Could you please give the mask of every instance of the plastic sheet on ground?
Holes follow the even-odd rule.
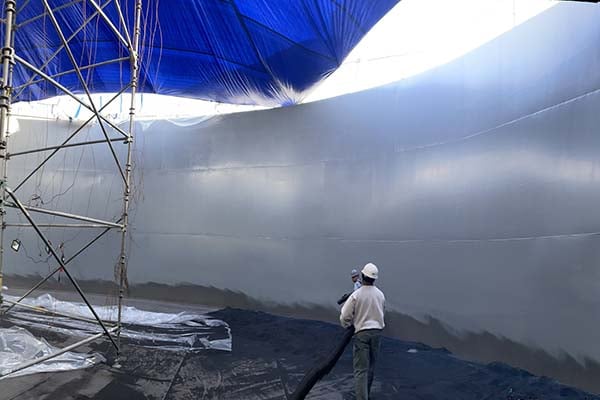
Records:
[[[9,328],[0,328],[0,376],[5,375],[25,363],[55,353],[58,349],[50,345],[43,339],[38,339],[25,329],[18,327],[13,327]],[[54,358],[20,371],[11,374],[6,377],[10,377],[45,372],[67,371],[87,368],[105,360],[102,356],[96,353],[92,354],[85,354],[73,352],[68,352]]]
[[[209,349],[231,351],[231,333],[228,325],[223,321],[199,314],[187,312],[175,313],[165,313],[140,310],[134,307],[123,307],[122,314],[123,327],[121,337],[135,344],[150,347],[158,347],[175,351],[184,350],[202,350]],[[54,332],[74,336],[86,336],[99,332],[99,325],[93,321],[88,322],[55,315],[31,311],[16,306],[5,318],[15,324],[45,330],[50,329]],[[25,305],[43,308],[47,310],[76,317],[92,319],[94,318],[87,306],[81,303],[62,301],[55,298],[47,293],[36,298],[22,300]],[[118,315],[118,310],[116,306],[93,306],[96,312],[103,321],[116,322]],[[15,296],[5,296],[6,300],[17,301]]]

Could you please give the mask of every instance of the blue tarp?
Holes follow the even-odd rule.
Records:
[[[296,102],[307,89],[333,72],[365,34],[398,0],[143,0],[140,89],[144,92],[172,95],[241,104],[288,104]],[[127,56],[127,48],[109,28],[89,1],[52,0],[50,4],[66,38],[74,37],[69,43],[75,59],[83,66]],[[43,65],[62,44],[49,16],[45,14],[42,0],[18,2],[17,25],[14,52],[35,66]],[[92,92],[116,92],[129,80],[130,68],[128,60],[84,70],[84,77]],[[32,77],[32,71],[17,63],[14,76],[15,100],[34,100],[64,94],[53,86],[43,82],[19,88]],[[42,70],[51,75],[67,72],[57,78],[60,84],[77,93],[84,93],[67,54],[63,48]],[[128,32],[132,31],[135,0],[120,0]],[[98,1],[120,32],[125,32],[117,16],[114,0]]]

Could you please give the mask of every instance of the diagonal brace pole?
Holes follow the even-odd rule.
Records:
[[[74,93],[47,74],[42,71],[18,55],[14,55],[14,59],[28,69],[39,75],[43,78],[48,82],[60,90],[90,111],[94,113],[94,108],[81,99],[78,98]],[[125,131],[110,121],[105,117],[100,114],[95,113],[94,118],[98,118],[106,123],[116,130],[125,137],[129,136]]]
[[[12,190],[7,187],[5,189],[6,192],[17,206],[34,229],[40,238],[48,248],[56,262],[59,264],[63,271],[85,303],[104,332],[108,337],[118,353],[119,348],[109,331],[98,315],[78,284],[67,269],[65,264],[56,252],[43,233],[39,228],[28,212],[20,201],[12,191]]]
[[[59,37],[75,70],[81,85],[85,92],[93,112],[97,117],[99,125],[106,140],[111,153],[120,174],[127,188],[129,184],[115,150],[106,130],[106,128],[94,103],[93,99],[86,82],[79,68],[79,66],[66,39],[58,22],[47,0],[42,0],[46,9],[48,12],[53,25],[58,34]]]
[[[27,25],[40,19],[44,19],[47,15],[47,11],[43,11],[43,12],[36,15],[25,20],[21,21],[16,25],[17,29],[21,30],[23,28]],[[54,8],[54,11],[60,11],[66,8],[71,7],[79,3],[83,3],[85,0],[72,0],[58,6]],[[20,14],[23,10],[29,1],[27,0],[20,5],[18,12]]]
[[[78,29],[73,32],[69,38],[67,38],[67,42],[71,42],[72,39],[78,35],[81,30],[85,29],[90,22],[99,14],[96,12],[86,19]],[[62,50],[64,46],[59,46],[55,52],[51,55],[48,58],[44,63],[44,64],[38,68],[42,70],[46,68],[50,63]],[[16,88],[20,90],[14,97],[18,99],[26,87],[33,83],[36,77],[34,74],[26,83]],[[20,28],[28,21],[21,23],[18,27]],[[101,7],[105,7],[110,3],[108,2]],[[80,0],[78,1],[84,1]]]
[[[100,6],[93,0],[88,0],[97,11],[104,20],[109,27],[117,37],[127,48],[131,49],[131,42],[122,36],[118,29],[104,12]]]
[[[55,155],[59,152],[59,150],[78,134],[85,127],[96,117],[94,115],[88,119],[78,128],[66,139],[62,142],[61,147],[56,149],[50,154],[40,163],[15,187],[14,192],[18,191],[25,183]],[[123,93],[127,90],[128,86],[120,91],[103,106],[100,110],[101,111],[108,106]]]
[[[14,369],[0,376],[0,381],[10,375],[23,370],[57,357],[63,354],[82,346],[95,340],[100,338],[104,334],[100,333],[87,338],[66,347],[56,352],[43,357],[37,358],[31,361],[21,365]],[[116,327],[109,329],[109,332],[115,332],[119,329]]]
[[[129,49],[131,52],[136,51],[137,53],[137,49],[135,44],[133,43],[132,38],[127,27],[127,24],[124,17],[120,3],[121,0],[113,0],[118,14],[121,26],[122,26],[125,33],[125,37],[126,37],[129,44]],[[134,40],[135,38],[135,31],[136,27],[134,25]]]
[[[3,311],[3,315],[7,313],[16,305],[20,303],[62,269],[60,265],[56,268],[33,287],[20,297],[17,301],[10,305],[7,309]],[[76,253],[63,263],[67,265],[71,262],[78,256],[91,246],[98,240],[111,230],[111,228],[107,228],[98,235]],[[118,222],[116,223],[121,223],[121,218]]]

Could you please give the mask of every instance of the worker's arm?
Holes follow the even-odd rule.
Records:
[[[356,302],[355,297],[351,295],[346,301],[341,309],[340,320],[342,327],[347,328],[353,325],[354,314],[355,302]]]

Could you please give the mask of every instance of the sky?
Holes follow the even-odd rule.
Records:
[[[406,78],[448,62],[486,43],[556,4],[554,0],[402,0],[368,33],[349,55],[339,69],[304,95],[304,102],[311,102],[371,88]],[[138,118],[166,118],[189,117],[254,110],[263,107],[230,105],[198,100],[144,94],[138,96],[136,108]],[[89,114],[81,110],[75,101],[65,96],[32,103],[15,104],[13,114],[55,119],[87,119]],[[129,100],[125,95],[109,112],[117,120],[128,118]],[[106,100],[113,96],[103,95]]]

